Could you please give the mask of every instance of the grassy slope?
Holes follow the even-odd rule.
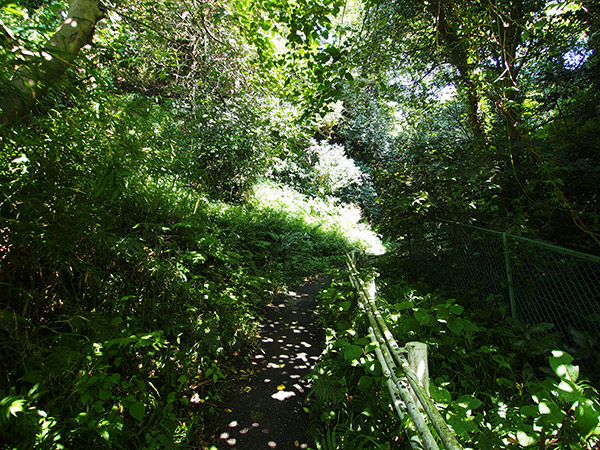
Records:
[[[271,296],[284,284],[340,264],[342,253],[360,243],[347,239],[338,209],[329,203],[309,199],[274,185],[263,185],[245,205],[214,202],[172,182],[156,181],[129,174],[110,188],[92,196],[79,169],[71,182],[47,177],[52,164],[33,158],[10,164],[11,169],[3,172],[6,199],[3,205],[3,235],[8,237],[3,248],[0,277],[5,293],[0,314],[0,368],[3,378],[0,388],[0,448],[171,448],[200,439],[204,421],[217,410],[223,381],[230,375],[232,356],[242,355],[256,336],[255,319]]]

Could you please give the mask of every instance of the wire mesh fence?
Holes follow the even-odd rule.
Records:
[[[411,268],[417,273],[433,276],[440,282],[451,285],[463,291],[473,291],[482,302],[529,325],[546,322],[554,324],[555,330],[565,334],[570,329],[595,333],[600,333],[600,257],[582,253],[545,243],[479,227],[439,220],[433,221],[419,218],[415,221],[406,237]]]

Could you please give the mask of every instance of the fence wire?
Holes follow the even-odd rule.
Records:
[[[553,245],[479,227],[443,221],[421,220],[416,221],[406,237],[411,268],[418,274],[428,274],[440,282],[451,285],[463,291],[473,291],[486,306],[493,306],[503,313],[511,315],[525,324],[552,323],[557,331],[566,335],[570,329],[595,333],[600,333],[600,257],[577,252]]]

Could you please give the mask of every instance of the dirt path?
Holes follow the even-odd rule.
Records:
[[[304,378],[314,366],[321,352],[321,340],[318,330],[313,325],[312,311],[315,304],[314,296],[325,283],[325,279],[318,279],[289,292],[267,307],[266,317],[262,325],[262,348],[250,359],[254,373],[247,382],[229,396],[224,405],[225,411],[220,418],[219,429],[213,444],[218,450],[307,449],[310,444],[307,437],[308,415],[303,409],[309,387]]]

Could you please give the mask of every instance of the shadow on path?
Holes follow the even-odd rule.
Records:
[[[312,324],[315,294],[326,282],[326,278],[319,278],[281,296],[272,304],[268,306],[265,320],[260,326],[261,330],[262,350],[258,350],[251,360],[254,375],[237,391],[231,393],[224,406],[229,413],[223,413],[219,421],[219,428],[213,444],[219,450],[306,449],[309,445],[307,431],[309,423],[308,416],[303,409],[310,385],[304,378],[315,365],[321,352],[321,339],[316,327]]]

